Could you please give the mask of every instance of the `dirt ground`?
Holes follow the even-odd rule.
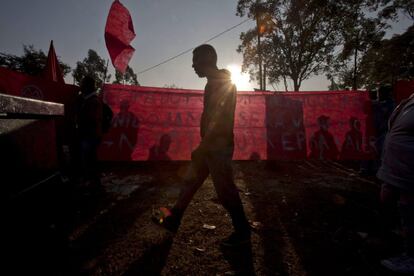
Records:
[[[380,260],[401,251],[401,239],[398,232],[395,210],[382,209],[378,203],[379,185],[374,178],[362,178],[353,170],[341,164],[330,162],[284,162],[244,161],[234,163],[234,176],[241,195],[245,210],[254,230],[250,245],[229,250],[220,247],[220,241],[231,233],[232,228],[229,217],[217,200],[211,178],[207,180],[196,195],[184,216],[180,229],[175,236],[152,223],[150,217],[159,206],[172,206],[180,191],[180,177],[188,166],[187,162],[162,163],[106,164],[102,178],[104,190],[98,191],[85,188],[74,188],[70,182],[63,184],[59,179],[7,204],[5,217],[6,233],[3,240],[7,266],[3,271],[11,271],[11,275],[55,275],[393,275],[380,266]]]

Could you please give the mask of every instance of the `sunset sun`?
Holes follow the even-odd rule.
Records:
[[[231,73],[231,77],[232,81],[236,86],[238,91],[242,91],[251,90],[251,86],[249,80],[249,74],[241,72],[241,65],[232,64],[227,66],[227,68]]]

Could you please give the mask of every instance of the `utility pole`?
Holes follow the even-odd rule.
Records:
[[[262,69],[262,57],[261,48],[261,44],[260,37],[261,39],[260,30],[259,13],[258,9],[257,7],[256,14],[257,32],[258,46],[257,44],[258,50],[259,68],[259,72],[260,88],[261,92],[263,90],[263,86]]]
[[[256,3],[255,13],[257,28],[257,38],[258,42],[257,47],[258,56],[259,66],[259,75],[260,85],[260,89],[262,92],[264,88],[263,83],[262,64],[262,58],[261,39],[261,24],[264,22],[261,22],[261,18],[263,10],[261,5],[260,0],[257,0]]]

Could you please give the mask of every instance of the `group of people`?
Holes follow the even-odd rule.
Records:
[[[184,178],[184,185],[173,208],[161,207],[159,213],[152,218],[155,223],[173,232],[177,231],[184,213],[196,192],[201,186],[206,178],[211,174],[219,201],[228,212],[232,221],[234,232],[222,242],[222,246],[235,247],[250,242],[251,228],[246,217],[238,191],[233,179],[231,162],[234,149],[234,118],[236,103],[236,87],[231,81],[230,71],[217,68],[217,53],[211,45],[204,44],[194,49],[192,66],[196,74],[201,78],[207,78],[207,82],[204,92],[204,105],[200,125],[201,143],[192,153],[190,166]],[[378,172],[378,178],[383,181],[381,192],[381,198],[384,203],[397,199],[402,221],[402,228],[405,234],[406,250],[402,255],[382,261],[383,265],[394,271],[403,272],[414,272],[414,94],[408,99],[402,102],[394,111],[388,105],[377,105],[391,110],[382,110],[390,117],[388,124],[384,124],[385,118],[376,118],[378,126],[382,130],[378,148],[382,153],[382,162]],[[82,169],[82,176],[95,185],[100,185],[99,176],[97,168],[97,150],[102,134],[102,102],[96,94],[95,83],[92,78],[86,76],[81,85],[81,93],[77,107],[77,127],[79,135],[80,161]],[[353,127],[358,127],[354,121],[350,122]],[[319,124],[324,125],[324,117]]]

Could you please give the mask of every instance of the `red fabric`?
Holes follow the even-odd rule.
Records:
[[[131,17],[129,11],[117,0],[115,0],[112,5],[109,12],[105,29],[105,42],[113,64],[116,69],[122,73],[125,73],[126,69],[131,58],[135,50],[131,45],[130,47],[130,42],[135,38],[135,34]]]
[[[25,97],[60,103],[71,103],[75,99],[79,89],[77,86],[64,84],[48,80],[41,77],[35,77],[0,67],[0,93],[23,97]]]
[[[65,143],[69,143],[72,138],[73,131],[70,127],[73,123],[73,104],[79,89],[78,86],[68,85],[46,79],[42,77],[34,77],[0,67],[0,93],[23,97],[26,97],[65,104],[65,117],[57,119],[53,121],[36,121],[10,134],[12,138],[22,151],[21,157],[23,163],[31,168],[54,168],[57,164],[57,155],[56,146]]]
[[[234,160],[259,159],[285,159],[285,160],[323,157],[327,159],[362,159],[369,158],[368,145],[361,145],[361,141],[372,141],[371,125],[370,121],[371,115],[368,93],[363,91],[337,91],[329,92],[266,93],[262,92],[238,92],[235,121],[235,147]],[[117,85],[104,85],[104,99],[114,110],[114,117],[110,131],[104,137],[100,152],[100,158],[104,160],[189,160],[191,152],[198,144],[200,140],[199,128],[200,118],[203,106],[203,91]],[[325,127],[326,134],[326,142],[312,145],[312,139],[320,140],[321,127]],[[323,148],[317,146],[322,144]]]
[[[53,41],[51,41],[49,50],[48,55],[46,66],[43,72],[43,77],[47,80],[57,82],[61,84],[65,84],[65,83],[61,69],[57,58],[53,44]]]
[[[394,94],[397,105],[398,104],[404,99],[408,98],[412,94],[414,93],[414,80],[408,81],[410,80],[400,80],[398,81],[397,81],[394,87]]]

